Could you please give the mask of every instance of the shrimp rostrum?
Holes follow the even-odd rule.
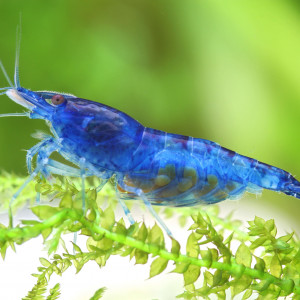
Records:
[[[68,94],[43,91],[33,91],[21,87],[19,83],[17,67],[15,73],[15,83],[12,85],[1,63],[2,69],[11,86],[2,89],[1,94],[5,94],[12,100],[26,108],[28,112],[15,114],[5,114],[1,116],[23,115],[33,119],[43,119],[49,124],[52,135],[47,136],[27,152],[27,166],[31,175],[15,195],[12,200],[19,194],[25,185],[37,175],[41,174],[47,178],[52,174],[67,176],[81,177],[83,189],[83,208],[84,206],[84,177],[89,176],[96,176],[102,179],[102,186],[113,176],[115,177],[117,196],[129,220],[134,222],[125,204],[124,199],[141,199],[156,219],[170,236],[170,231],[152,208],[152,205],[171,206],[193,206],[201,203],[212,204],[228,199],[235,199],[239,197],[246,191],[257,193],[264,189],[282,192],[300,199],[300,183],[289,173],[283,170],[229,150],[212,141],[169,133],[145,127],[137,121],[121,111],[100,103],[76,97]],[[79,168],[71,167],[50,158],[51,154],[56,151]],[[37,160],[35,168],[32,171],[31,161],[36,154]]]

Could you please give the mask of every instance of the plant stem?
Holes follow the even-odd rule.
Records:
[[[283,280],[272,275],[253,268],[246,267],[241,264],[231,263],[227,263],[196,258],[181,254],[178,255],[161,248],[155,245],[146,243],[124,235],[110,231],[99,226],[94,223],[87,220],[82,214],[82,212],[72,209],[64,209],[42,222],[37,224],[14,228],[4,229],[0,229],[0,242],[4,242],[9,240],[22,243],[23,241],[39,235],[44,229],[56,227],[60,224],[69,219],[79,222],[93,233],[104,235],[107,238],[122,244],[127,245],[151,254],[155,256],[157,255],[168,260],[173,261],[178,263],[182,262],[191,264],[196,266],[209,268],[226,271],[235,277],[239,277],[244,274],[256,279],[265,280],[275,285],[279,286],[283,290],[289,290],[291,285],[290,280]],[[300,294],[300,286],[295,286],[293,290],[295,294]]]

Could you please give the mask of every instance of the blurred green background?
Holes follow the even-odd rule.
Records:
[[[122,110],[135,118],[146,126],[170,132],[209,139],[240,153],[287,170],[300,178],[300,143],[299,139],[300,117],[300,7],[297,1],[288,0],[280,1],[263,0],[237,1],[190,0],[186,1],[172,0],[130,0],[104,1],[60,0],[48,1],[17,0],[0,2],[0,57],[12,78],[15,53],[16,28],[22,12],[22,38],[20,64],[21,86],[35,90],[52,90],[72,93],[80,97],[101,102]],[[24,150],[32,147],[36,142],[30,135],[38,129],[46,129],[44,122],[22,118],[1,118],[0,123],[0,169],[26,175]],[[266,211],[271,206],[283,210],[285,215],[298,221],[300,202],[296,199],[267,191],[259,200]],[[5,96],[1,96],[1,113],[23,111]],[[8,86],[1,74],[0,87]]]

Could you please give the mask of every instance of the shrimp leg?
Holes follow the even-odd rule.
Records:
[[[54,143],[54,139],[51,137],[45,139],[34,146],[27,151],[26,159],[26,163],[28,171],[30,174],[32,171],[32,162],[33,158],[39,151],[43,149],[45,151],[44,147],[50,148],[50,145],[53,145],[57,143]]]
[[[135,222],[132,216],[130,211],[126,205],[123,199],[121,198],[120,193],[117,187],[117,181],[116,183],[116,193],[118,201],[120,204],[123,210],[131,225],[135,223]]]
[[[121,188],[127,191],[135,194],[140,197],[143,201],[145,205],[152,215],[166,232],[172,239],[173,237],[173,235],[170,230],[165,224],[163,221],[155,211],[146,196],[141,189],[126,185],[122,180],[118,180],[118,184],[122,187]],[[127,207],[126,207],[128,211],[129,211]],[[126,210],[125,213],[126,215]]]
[[[93,175],[101,179],[101,183],[99,185],[96,189],[96,191],[97,193],[101,191],[105,184],[106,184],[113,174],[112,172],[104,171],[99,171],[95,166],[91,164],[86,162],[86,168],[90,171],[86,173],[86,176],[90,176]]]
[[[58,149],[58,144],[54,143],[52,139],[45,139],[45,140],[36,145],[32,148],[29,151],[27,162],[27,168],[28,166],[29,170],[31,173],[30,175],[23,184],[18,190],[12,197],[10,200],[9,205],[9,227],[13,227],[12,205],[13,203],[27,185],[33,180],[35,176],[37,176],[39,172],[45,173],[44,166],[48,163],[48,159],[47,157],[53,152]],[[35,156],[35,154],[38,153],[37,165],[34,171],[32,173],[31,170],[31,161],[33,156],[33,152]],[[42,147],[44,147],[42,151],[38,152]]]
[[[80,170],[66,165],[49,159],[50,154],[55,151],[59,150],[61,147],[60,141],[51,137],[47,137],[42,141],[34,146],[29,150],[28,150],[26,158],[28,171],[31,172],[33,167],[31,166],[33,157],[38,153],[39,159],[48,159],[47,166],[42,171],[43,175],[49,179],[50,173],[54,173],[60,175],[76,177],[81,177],[82,181],[82,196],[83,208],[85,211],[85,202],[84,177],[94,175],[101,178],[100,172],[89,167],[88,165],[88,169],[92,169],[92,172],[87,172],[86,170],[87,166],[83,157],[79,162]],[[108,179],[102,182],[97,189],[98,193],[106,183]],[[36,197],[39,199],[39,196]]]
[[[64,176],[77,177],[81,177],[80,169],[75,168],[57,161],[50,159],[48,159],[48,161],[47,165],[45,165],[44,169],[49,173]],[[96,189],[97,193],[101,191],[101,190],[107,182],[108,182],[109,178],[102,178],[100,173],[98,171],[96,174],[90,171],[85,170],[85,175],[86,177],[91,176],[97,176],[100,180],[101,178],[101,182],[99,185]]]
[[[141,197],[144,203],[153,216],[163,228],[166,232],[171,238],[175,238],[169,229],[153,208],[151,204],[141,189],[137,189],[137,195]]]
[[[26,159],[26,163],[29,174],[32,172],[32,160],[35,155],[41,150],[42,150],[42,148],[45,153],[48,147],[48,152],[51,147],[53,147],[52,148],[48,155],[44,155],[49,157],[52,152],[59,149],[60,147],[56,141],[51,137],[48,137],[44,139],[44,140],[37,144],[27,151]],[[36,198],[36,202],[39,203],[40,201],[40,192],[37,192]],[[48,177],[50,173],[48,171]],[[44,173],[46,172],[41,172]],[[46,178],[46,173],[45,176]]]
[[[13,220],[12,209],[12,205],[13,203],[23,190],[38,174],[43,168],[46,164],[47,162],[47,160],[39,160],[37,167],[35,169],[26,180],[23,184],[18,190],[12,197],[10,200],[9,205],[9,225],[12,229],[13,225]]]
[[[81,176],[80,171],[80,169],[77,169],[73,167],[67,165],[51,159],[50,160],[49,158],[48,163],[46,166],[47,171],[54,174],[65,176],[75,177],[79,177]]]
[[[23,190],[34,178],[39,172],[41,168],[41,166],[38,166],[30,175],[22,185],[17,191],[11,198],[9,202],[9,227],[13,228],[13,222],[12,205],[13,203]]]
[[[85,181],[86,173],[85,168],[86,170],[85,162],[85,158],[81,157],[79,162],[80,170],[81,183],[82,195],[82,208],[85,215],[86,208],[85,197]]]
[[[13,203],[27,185],[37,176],[39,172],[43,174],[46,178],[50,179],[50,174],[55,173],[61,175],[66,175],[70,176],[81,177],[82,181],[82,193],[83,209],[85,212],[85,199],[84,180],[86,175],[93,175],[89,173],[86,174],[83,162],[81,163],[81,167],[80,171],[75,168],[67,166],[63,164],[50,159],[49,158],[52,152],[60,149],[60,145],[55,139],[51,138],[47,138],[28,150],[26,159],[27,163],[27,167],[30,173],[30,175],[23,184],[13,196],[10,200],[9,205],[9,223],[10,227],[13,227],[12,206]],[[38,155],[37,160],[37,166],[33,172],[31,164],[33,158],[36,154]],[[37,196],[37,201],[39,201],[39,192]]]

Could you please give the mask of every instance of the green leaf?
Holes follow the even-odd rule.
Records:
[[[290,295],[293,291],[295,286],[295,282],[291,279],[285,279],[287,280],[283,280],[280,286],[285,293],[285,295]]]
[[[165,243],[164,242],[164,236],[162,231],[160,227],[155,223],[155,224],[150,230],[148,237],[148,242],[151,244],[153,244],[160,247],[160,248],[164,247]]]
[[[249,228],[249,232],[248,235],[251,236],[257,236],[265,234],[265,228],[263,227],[257,227],[257,226],[253,228]]]
[[[111,249],[114,242],[112,242],[114,241],[108,238],[104,237],[101,240],[96,243],[96,246],[100,249],[106,251]]]
[[[49,228],[44,229],[41,233],[44,240],[44,241],[48,238],[52,231],[52,228],[49,227]]]
[[[171,253],[172,253],[178,256],[180,253],[180,245],[178,241],[172,238],[172,244]]]
[[[73,205],[72,194],[70,191],[66,191],[63,196],[60,202],[59,207],[64,208],[72,208]]]
[[[93,220],[94,222],[97,216],[95,209],[90,209],[90,211],[88,213],[86,217],[88,220],[93,222]]]
[[[222,279],[222,277],[223,271],[219,270],[216,270],[213,276],[213,284],[211,285],[216,286],[218,286]]]
[[[4,261],[6,254],[6,252],[9,246],[9,242],[5,242],[1,247],[1,251],[0,249],[2,258]]]
[[[269,237],[264,236],[262,237],[257,238],[255,241],[254,240],[250,246],[250,249],[255,249],[264,244],[266,240],[267,242],[268,238]]]
[[[220,291],[216,294],[218,298],[218,300],[226,300],[226,295],[225,291]]]
[[[242,276],[235,280],[234,279],[232,290],[232,297],[233,297],[247,289],[248,289],[252,281],[252,279],[251,277],[246,275],[242,275]]]
[[[72,242],[73,248],[73,249],[76,253],[80,253],[81,255],[82,251],[79,246],[74,243],[75,242]]]
[[[280,251],[286,250],[290,248],[290,245],[286,242],[282,240],[278,239],[277,239],[274,244],[274,249],[282,250]]]
[[[195,222],[199,224],[199,226],[204,227],[206,227],[207,223],[200,212],[198,212]]]
[[[187,229],[190,230],[194,230],[198,228],[200,226],[196,223],[194,223]]]
[[[113,208],[110,205],[103,213],[102,217],[101,215],[101,220],[100,222],[102,227],[106,229],[110,230],[115,223],[115,217]]]
[[[148,256],[149,254],[139,249],[136,249],[134,255],[135,253],[136,264],[146,264],[148,260]]]
[[[117,222],[114,228],[114,232],[121,235],[125,235],[127,234],[127,230],[125,226],[121,221],[122,219],[118,222]]]
[[[150,277],[148,278],[151,278],[159,274],[164,271],[167,266],[168,262],[168,260],[161,257],[157,257],[152,263],[150,267]]]
[[[293,237],[294,233],[294,232],[291,233],[284,236],[279,237],[278,240],[284,241],[285,242],[289,242],[292,237]]]
[[[59,242],[59,237],[54,237],[54,238],[48,241],[47,240],[48,248],[48,254],[50,254],[57,250],[57,249]]]
[[[66,259],[64,262],[64,264],[62,268],[62,272],[65,272],[72,264],[70,260]]]
[[[187,217],[183,215],[182,215],[178,218],[179,224],[182,228],[183,227],[186,225],[187,221]]]
[[[219,253],[217,249],[211,248],[209,250],[211,253],[212,261],[218,261],[219,257]]]
[[[31,299],[38,300],[43,300],[45,299],[43,295],[46,291],[47,287],[47,282],[45,278],[38,280],[37,284],[33,287],[31,291],[29,291],[27,296],[22,299],[23,300],[33,300]]]
[[[58,299],[60,295],[60,290],[59,292],[60,286],[60,284],[58,283],[48,292],[50,292],[49,296],[45,299],[48,300],[54,300]]]
[[[181,262],[177,262],[176,265],[175,269],[170,272],[177,273],[181,273],[181,274],[185,272],[186,272],[186,271],[188,268],[190,264],[191,263]]]
[[[206,267],[210,267],[212,263],[212,255],[211,251],[207,250],[200,250],[200,253],[203,260],[207,261],[207,263]]]
[[[106,290],[106,289],[107,288],[103,287],[99,289],[95,292],[95,294],[89,299],[92,300],[98,300],[103,297],[104,293]]]
[[[265,268],[265,263],[263,259],[259,257],[255,256],[256,262],[256,263],[254,267],[256,269],[260,271],[264,272]]]
[[[273,276],[278,277],[280,277],[282,271],[282,267],[279,259],[277,255],[274,255],[271,261],[270,266],[270,272]]]
[[[264,226],[266,222],[265,221],[265,220],[259,217],[255,216],[254,223],[255,225],[260,226]]]
[[[192,232],[189,236],[187,241],[186,250],[188,256],[197,258],[199,254],[200,248],[199,250],[198,239],[196,237],[194,232]]]
[[[39,258],[41,264],[45,267],[49,267],[51,264],[47,259],[43,258]]]
[[[44,220],[49,218],[55,214],[60,211],[60,208],[50,206],[46,205],[38,205],[40,206],[35,206],[31,208],[32,212],[38,217],[40,218],[38,219]]]
[[[193,283],[197,280],[200,275],[200,267],[193,265],[189,265],[188,269],[183,273],[184,280],[184,284],[185,286]]]
[[[213,286],[213,274],[208,271],[205,271],[204,273],[204,277],[205,285]]]
[[[247,267],[249,267],[251,266],[252,256],[250,251],[248,247],[243,243],[239,246],[239,247],[236,252],[236,261],[238,264],[242,264]]]
[[[127,231],[126,235],[131,236],[135,235],[135,233],[139,230],[139,226],[138,223],[135,223],[131,225],[130,226],[127,230]]]
[[[91,236],[92,234],[90,230],[85,228],[82,228],[80,234],[83,235],[87,236]]]
[[[275,226],[274,220],[272,219],[271,219],[267,221],[266,220],[265,227],[270,233],[274,228]]]
[[[21,223],[24,225],[35,225],[40,224],[40,222],[36,220],[21,220]]]
[[[253,290],[258,290],[256,291],[262,292],[266,290],[267,290],[271,283],[272,282],[267,280],[263,280],[261,281],[257,284],[255,284],[251,286]]]
[[[90,189],[87,194],[88,197],[91,202],[95,202],[97,198],[97,189],[93,188],[94,189]]]
[[[228,245],[226,244],[230,245],[232,238],[233,240],[234,232],[232,232],[226,239],[224,242],[225,245]]]
[[[246,300],[247,299],[252,295],[253,291],[250,289],[246,290],[246,291],[243,296],[242,299],[242,300]]]
[[[146,238],[147,238],[148,232],[147,228],[143,222],[139,230],[137,235],[137,239],[143,242],[145,242]]]

